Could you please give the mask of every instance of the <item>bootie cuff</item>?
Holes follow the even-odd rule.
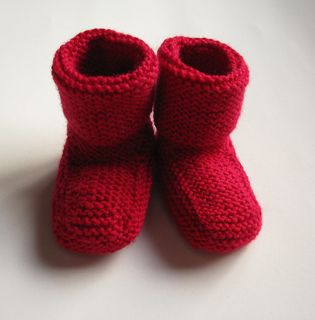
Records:
[[[235,127],[241,111],[245,88],[249,79],[249,73],[247,65],[241,55],[227,45],[214,40],[201,38],[174,37],[164,41],[158,52],[160,67],[160,73],[156,105],[155,120],[160,136],[177,145],[200,148],[209,148],[224,143],[231,132]]]
[[[57,84],[64,86],[68,89],[77,91],[78,90],[91,93],[108,94],[123,92],[137,88],[152,87],[157,75],[157,60],[152,49],[141,40],[132,36],[110,30],[102,29],[93,29],[80,33],[65,44],[61,46],[55,55],[52,68],[53,77]]]
[[[166,70],[175,76],[187,81],[204,85],[213,90],[226,90],[235,87],[245,87],[249,79],[249,72],[246,63],[240,54],[227,45],[215,40],[203,38],[192,38],[179,36],[165,40],[158,51],[159,58],[162,69]]]
[[[100,29],[92,29],[79,34],[58,49],[55,55],[52,68],[53,77],[59,91],[64,114],[68,121],[68,132],[72,131],[87,143],[93,145],[107,147],[121,143],[140,132],[148,121],[152,108],[155,84],[158,73],[158,65],[157,58],[152,49],[141,40],[134,37],[110,30]]]

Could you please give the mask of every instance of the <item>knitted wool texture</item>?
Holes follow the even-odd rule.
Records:
[[[261,209],[253,193],[248,179],[236,155],[229,135],[235,127],[240,114],[244,93],[249,77],[248,68],[242,57],[230,47],[217,41],[201,38],[175,37],[164,41],[158,52],[160,75],[155,112],[155,122],[158,132],[158,148],[160,168],[160,175],[170,209],[176,220],[182,234],[194,247],[208,251],[219,252],[227,252],[245,245],[256,237],[261,227]]]
[[[143,224],[147,207],[152,178],[151,167],[151,160],[153,136],[151,123],[149,117],[152,107],[153,94],[158,70],[157,59],[153,51],[142,41],[131,36],[104,29],[93,29],[79,34],[58,49],[55,55],[52,68],[52,75],[59,91],[64,114],[68,122],[67,137],[59,167],[53,200],[53,229],[59,243],[64,247],[71,250],[84,253],[102,254],[115,251],[129,244],[138,235]]]

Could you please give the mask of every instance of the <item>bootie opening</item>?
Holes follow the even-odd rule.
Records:
[[[77,66],[78,71],[84,75],[91,76],[115,76],[125,74],[134,71],[140,64],[143,61],[144,55],[141,49],[136,45],[132,43],[126,44],[126,43],[114,41],[100,37],[100,38],[93,39],[88,42],[86,49],[78,59]]]
[[[227,75],[232,70],[231,64],[229,58],[226,53],[223,49],[212,44],[195,45],[191,45],[183,46],[180,50],[180,56],[182,61],[187,65],[195,69],[208,75]]]
[[[55,55],[52,68],[52,73],[57,85],[66,89],[88,93],[95,93],[108,94],[125,92],[136,88],[151,87],[156,80],[157,76],[158,66],[157,59],[152,49],[141,40],[135,37],[125,34],[105,29],[92,29],[79,34],[63,45],[58,49]]]
[[[188,81],[188,83],[195,83],[204,84],[206,89],[223,90],[230,89],[234,87],[245,87],[249,79],[249,72],[246,64],[242,56],[232,48],[225,44],[215,40],[203,38],[192,38],[179,36],[171,38],[165,40],[158,51],[159,60],[161,69],[169,75],[175,76],[176,81]]]

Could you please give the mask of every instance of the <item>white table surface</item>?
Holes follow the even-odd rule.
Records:
[[[0,318],[4,320],[115,319],[200,319],[315,320],[315,169],[315,58],[315,1],[169,1],[93,1],[17,1],[7,0],[0,3],[0,251]],[[50,218],[51,191],[65,136],[66,123],[62,113],[57,92],[50,75],[50,68],[54,51],[63,43],[80,31],[94,27],[105,27],[132,34],[143,39],[156,50],[164,38],[175,35],[200,36],[215,38],[231,45],[245,56],[251,70],[251,81],[247,91],[243,114],[233,137],[238,154],[248,174],[263,209],[264,226],[258,239],[245,249],[225,256],[215,256],[195,251],[189,247],[179,235],[155,187],[145,226],[136,242],[120,252],[103,258],[75,255],[62,250],[55,243],[51,235]]]

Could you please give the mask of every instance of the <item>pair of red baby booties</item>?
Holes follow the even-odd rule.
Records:
[[[105,29],[93,29],[79,34],[58,49],[53,60],[52,74],[60,95],[63,111],[67,121],[67,138],[59,167],[53,198],[53,229],[58,242],[65,248],[81,253],[103,254],[113,252],[131,243],[138,235],[144,222],[151,190],[153,155],[157,155],[157,171],[169,208],[183,236],[193,247],[212,252],[228,252],[243,246],[255,238],[261,227],[261,210],[252,190],[248,179],[236,155],[229,135],[235,127],[241,111],[245,88],[249,79],[248,68],[242,56],[230,47],[217,41],[203,38],[173,37],[164,41],[156,55],[150,47],[141,40],[132,36]],[[153,109],[155,132],[150,115]]]

